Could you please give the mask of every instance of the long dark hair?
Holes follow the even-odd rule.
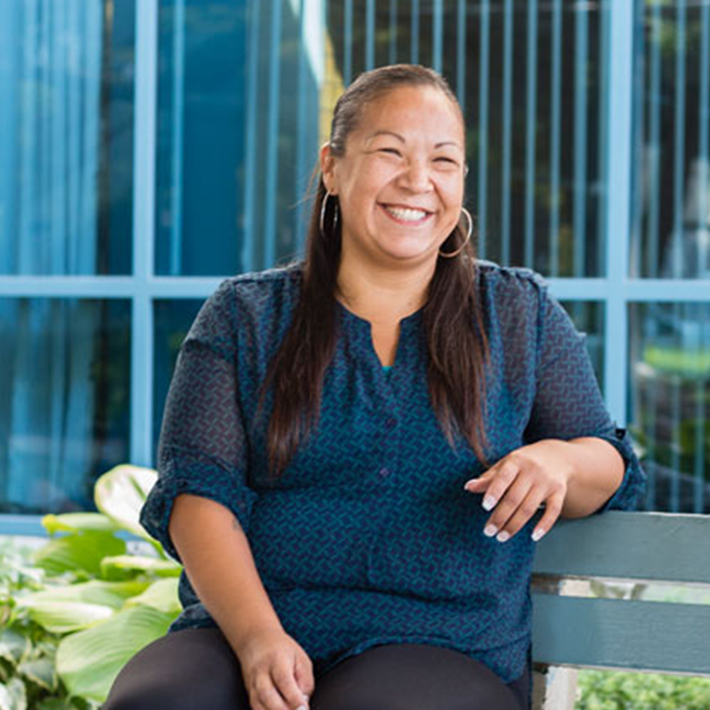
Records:
[[[316,171],[318,183],[310,217],[300,296],[292,320],[278,351],[270,363],[261,391],[261,405],[268,389],[273,386],[273,408],[268,426],[267,443],[270,472],[278,475],[283,472],[301,444],[318,422],[324,373],[332,359],[337,337],[336,283],[341,251],[340,220],[334,220],[337,197],[327,195],[322,176]],[[443,431],[452,448],[456,433],[463,435],[485,467],[490,467],[484,452],[487,440],[483,423],[486,398],[485,367],[490,358],[482,311],[477,293],[476,256],[473,244],[470,240],[456,258],[439,258],[428,288],[427,300],[423,308],[423,322],[428,348],[428,386],[431,400]],[[437,88],[452,101],[464,121],[458,101],[443,77],[431,69],[419,65],[397,64],[378,68],[360,75],[337,100],[331,125],[330,150],[335,157],[344,156],[347,137],[356,129],[366,104],[402,86],[421,86]],[[459,222],[442,246],[442,251],[453,252],[465,241],[466,232]],[[328,199],[325,209],[324,230],[320,227],[323,199]]]

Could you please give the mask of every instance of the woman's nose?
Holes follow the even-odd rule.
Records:
[[[421,191],[428,191],[431,187],[431,178],[428,165],[425,160],[409,160],[400,178],[403,183],[412,190]]]

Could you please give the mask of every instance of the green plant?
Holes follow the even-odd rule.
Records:
[[[95,486],[95,500],[99,513],[78,513],[45,516],[42,521],[51,538],[34,553],[7,542],[0,549],[0,710],[86,710],[100,707],[118,673],[128,660],[149,643],[164,635],[180,611],[177,589],[181,566],[167,557],[161,545],[147,535],[137,520],[141,506],[158,475],[153,470],[125,465],[116,467],[99,478]],[[129,554],[124,536],[127,531],[144,541],[148,554]]]
[[[578,681],[578,692],[580,696],[575,705],[576,710],[710,710],[710,678],[673,676],[647,673],[635,673],[589,670],[579,672]]]

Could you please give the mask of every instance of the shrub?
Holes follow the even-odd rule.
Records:
[[[673,676],[645,673],[634,673],[590,670],[580,671],[578,678],[578,699],[575,705],[575,710],[710,710],[710,678]]]
[[[4,710],[88,710],[100,707],[122,666],[141,649],[164,634],[181,610],[176,590],[182,566],[168,558],[161,545],[148,536],[138,522],[139,509],[158,475],[153,470],[124,465],[107,472],[95,484],[95,500],[99,513],[76,513],[46,516],[41,520],[51,539],[34,552],[6,541],[0,549],[0,708]],[[127,554],[126,531],[144,540],[148,554]]]

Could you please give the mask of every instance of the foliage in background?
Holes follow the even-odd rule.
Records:
[[[710,678],[700,678],[641,673],[614,672],[591,670],[583,670],[578,675],[578,699],[575,705],[575,710],[710,710]]]
[[[138,522],[140,508],[158,475],[153,470],[123,465],[106,472],[95,484],[95,502],[100,513],[78,513],[45,516],[42,521],[51,539],[35,552],[13,546],[7,541],[0,550],[0,710],[95,710],[105,700],[112,683],[124,664],[149,643],[165,634],[180,610],[177,587],[181,566],[167,557],[161,545],[148,536]],[[127,554],[125,531],[145,540],[150,554]]]

